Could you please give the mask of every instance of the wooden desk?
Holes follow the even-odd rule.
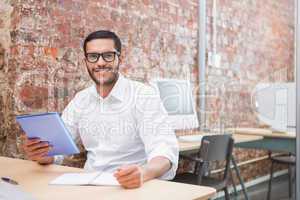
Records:
[[[228,129],[228,131],[233,133],[235,134],[250,135],[259,136],[275,138],[290,138],[295,139],[296,137],[296,133],[294,132],[279,132],[273,131],[269,129],[251,128],[231,128],[233,129]]]
[[[243,143],[247,142],[251,142],[264,139],[263,138],[263,136],[244,135],[242,135],[244,134],[233,134],[233,137],[235,144]],[[179,151],[182,152],[197,150],[198,150],[200,146],[200,142],[183,142],[179,141]],[[197,134],[196,131],[195,134]]]
[[[134,200],[167,199],[178,200],[193,199],[204,200],[213,196],[216,192],[214,188],[179,183],[157,180],[153,180],[145,183],[141,188],[129,190],[124,189],[120,187],[96,186],[60,186],[48,185],[48,183],[56,177],[64,173],[73,172],[78,172],[83,171],[83,169],[60,166],[56,165],[42,166],[30,161],[8,158],[4,157],[0,157],[0,176],[6,176],[15,180],[16,180],[24,191],[30,193],[35,198],[39,200],[56,200],[65,199],[80,200],[85,199],[94,200],[99,199],[120,200],[127,199]]]
[[[233,129],[228,129],[228,131],[232,132],[234,136],[235,134],[253,136],[262,136],[263,140],[240,143],[235,146],[242,148],[262,149],[272,151],[287,152],[296,153],[296,134],[294,133],[286,133],[272,132],[272,131],[268,129],[246,128],[237,128]]]

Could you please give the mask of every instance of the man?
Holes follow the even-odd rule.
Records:
[[[95,84],[79,92],[63,111],[62,118],[65,124],[70,131],[73,138],[77,143],[81,141],[87,153],[87,159],[84,168],[88,170],[96,170],[112,172],[120,184],[125,188],[136,188],[141,186],[144,182],[155,178],[168,179],[172,179],[175,175],[178,163],[178,146],[176,138],[173,131],[165,127],[164,121],[166,114],[158,94],[150,87],[134,81],[129,80],[124,77],[118,72],[121,61],[120,57],[121,53],[121,41],[115,33],[108,31],[101,30],[92,33],[85,39],[83,48],[85,55],[85,61],[88,73]],[[28,158],[41,164],[61,163],[62,159],[60,156],[48,157],[47,154],[51,148],[47,142],[43,142],[38,139],[29,139],[25,137],[23,148]]]

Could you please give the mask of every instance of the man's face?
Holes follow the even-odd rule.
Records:
[[[112,39],[96,39],[89,41],[86,45],[86,57],[85,59],[87,68],[90,76],[97,85],[111,85],[117,81],[118,75],[119,65],[120,61]]]

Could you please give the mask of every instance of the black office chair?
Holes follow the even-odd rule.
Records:
[[[284,155],[272,156],[270,152],[269,156],[271,160],[270,176],[268,190],[267,196],[267,200],[270,200],[271,198],[272,183],[273,177],[274,164],[284,164],[288,165],[289,185],[289,197],[291,200],[292,196],[293,178],[293,174],[292,169],[296,164],[296,160],[295,156],[291,154],[287,155]]]
[[[225,194],[225,199],[229,200],[230,198],[228,190],[230,170],[230,166],[232,154],[233,146],[233,140],[230,135],[212,135],[210,136],[204,136],[202,140],[200,148],[196,156],[194,157],[189,156],[185,155],[181,155],[182,158],[191,160],[195,162],[196,164],[193,172],[184,173],[176,175],[173,181],[178,182],[199,185],[214,187],[217,191],[224,190]],[[220,179],[218,179],[208,176],[208,167],[209,163],[216,161],[225,161],[225,169],[223,177]]]

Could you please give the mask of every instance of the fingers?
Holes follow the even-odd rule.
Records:
[[[38,138],[33,138],[29,139],[26,135],[21,135],[23,141],[23,145],[22,146],[27,158],[34,161],[39,161],[45,159],[45,158],[50,150],[52,149],[52,145],[51,147],[48,142],[44,142],[42,141]]]
[[[42,141],[38,138],[30,138],[30,139],[25,135],[21,135],[20,137],[21,139],[23,148],[27,148],[26,147],[36,143],[38,143]]]
[[[44,147],[36,149],[33,150],[28,152],[29,157],[30,156],[33,156],[42,154],[47,153],[51,150],[51,146],[46,146],[48,147]]]
[[[39,141],[41,142],[30,144],[31,145],[27,145],[28,150],[31,151],[32,151],[42,148],[50,147],[49,143],[47,142],[43,142]]]
[[[142,171],[140,167],[136,165],[132,165],[130,166],[122,167],[114,174],[116,178],[122,187],[130,189],[132,188],[136,188],[141,186],[143,182],[143,180],[142,175],[143,177]]]
[[[33,153],[41,149],[47,149],[48,147],[48,150],[50,146],[51,147],[48,143],[49,142],[40,142],[36,143],[30,143],[30,144],[28,143],[24,145],[24,149],[25,153],[30,154],[28,153]]]
[[[29,158],[34,157],[42,157],[48,154],[48,153],[52,148],[51,146],[47,146],[45,147],[38,148],[31,150],[29,150],[27,151],[27,155]]]
[[[141,187],[142,184],[138,181],[136,180],[132,180],[134,181],[127,182],[122,184],[120,183],[122,186],[123,187],[127,189],[132,189],[136,188]]]
[[[127,175],[132,173],[132,172],[136,171],[138,166],[134,165],[129,165],[131,166],[124,166],[119,169],[118,170],[116,173],[117,176],[119,177],[123,176],[127,176]]]
[[[28,159],[32,160],[33,161],[38,161],[42,160],[47,156],[48,152],[49,151],[41,151],[38,153],[30,154],[28,155]]]
[[[41,142],[41,140],[37,138],[33,138],[35,139],[27,139],[25,143],[23,143],[27,146],[30,146]]]
[[[116,179],[120,182],[126,182],[139,178],[139,175],[141,174],[134,172],[131,174],[129,174],[125,176],[119,177]]]

